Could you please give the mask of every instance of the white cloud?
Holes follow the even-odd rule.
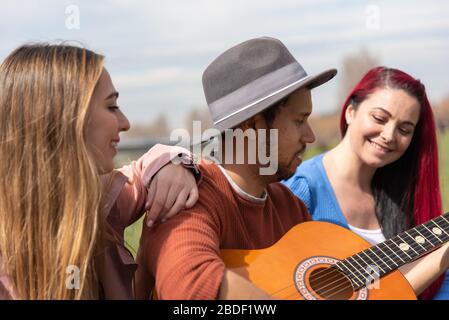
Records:
[[[198,76],[197,72],[191,70],[175,67],[169,67],[165,68],[162,68],[145,71],[137,74],[128,74],[126,73],[122,74],[114,75],[114,81],[117,86],[124,88],[130,87],[135,88],[140,88],[157,86],[174,85],[187,82],[194,80]]]

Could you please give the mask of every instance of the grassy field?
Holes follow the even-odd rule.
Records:
[[[125,241],[126,247],[130,250],[132,254],[136,257],[137,252],[139,245],[139,241],[141,233],[143,220],[144,217],[143,217],[137,221],[126,229],[125,232]]]
[[[440,134],[439,139],[439,148],[440,170],[440,177],[442,194],[443,202],[443,207],[445,212],[449,211],[449,130],[444,134]]]
[[[444,134],[439,134],[439,148],[440,170],[440,177],[444,211],[449,211],[449,131]],[[125,238],[128,247],[134,255],[137,251],[140,236],[142,227],[142,223],[143,219],[141,219],[126,229]],[[326,150],[315,148],[310,148],[306,155],[306,158],[309,158],[317,154],[322,152]]]

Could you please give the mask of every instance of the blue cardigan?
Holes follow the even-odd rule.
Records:
[[[348,224],[342,212],[337,200],[333,189],[329,181],[322,162],[324,154],[320,154],[302,163],[297,169],[294,175],[283,183],[299,198],[304,202],[312,216],[313,220],[324,221],[333,223],[349,229]],[[436,300],[449,300],[449,270],[445,276],[444,282],[439,291],[434,298]]]

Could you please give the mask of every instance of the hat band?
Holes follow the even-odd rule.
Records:
[[[215,125],[263,101],[309,78],[304,69],[296,62],[294,62],[270,73],[258,79],[253,81],[225,96],[208,105]],[[276,87],[272,86],[276,83]]]

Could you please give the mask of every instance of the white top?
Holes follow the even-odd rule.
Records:
[[[364,229],[358,228],[348,224],[350,230],[352,231],[363,238],[370,243],[370,244],[375,245],[386,240],[382,232],[382,229]]]
[[[213,161],[217,165],[228,181],[233,189],[240,195],[244,198],[250,201],[258,203],[263,203],[265,202],[267,198],[267,193],[265,189],[264,191],[261,198],[252,195],[246,192],[238,186],[232,178],[227,172],[221,165],[219,160],[216,158],[212,157],[208,157],[208,159]]]

